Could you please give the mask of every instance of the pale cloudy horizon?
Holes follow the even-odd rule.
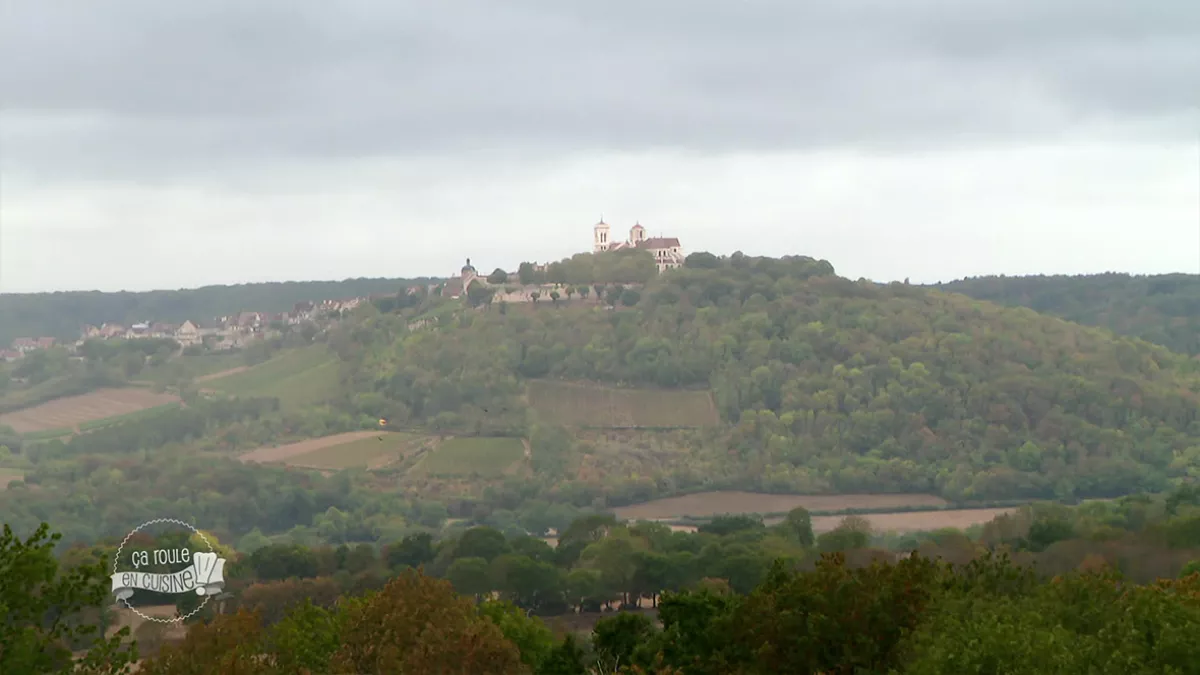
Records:
[[[654,234],[680,237],[686,251],[827,258],[842,276],[926,283],[989,275],[1200,272],[1200,4],[1163,0],[1153,13],[1116,0],[934,2],[858,0],[810,6],[784,1],[610,3],[456,0],[396,3],[349,0],[336,7],[310,1],[203,4],[63,1],[0,4],[0,291],[143,290],[268,281],[452,275],[468,257],[482,270],[559,259],[590,249],[592,225],[602,214],[618,233],[639,221]]]

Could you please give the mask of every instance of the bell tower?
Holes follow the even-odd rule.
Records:
[[[593,251],[595,253],[606,251],[609,249],[611,243],[610,238],[610,226],[604,222],[602,216],[600,220],[593,228],[594,232]]]
[[[631,229],[629,243],[636,247],[638,244],[646,239],[645,229],[638,221]]]

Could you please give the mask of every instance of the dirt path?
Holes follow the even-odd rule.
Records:
[[[240,366],[237,367],[201,376],[194,379],[195,383],[205,382],[244,372],[250,368],[247,366]]]
[[[378,431],[359,431],[345,433],[302,441],[285,445],[262,447],[240,456],[240,461],[264,463],[281,461],[326,448],[380,435]]]
[[[944,506],[946,501],[934,495],[904,494],[791,495],[754,493],[739,491],[714,491],[661,499],[613,509],[618,517],[626,519],[666,519],[690,516],[704,517],[727,513],[783,513],[797,507],[803,507],[811,511],[834,511],[853,508],[885,509],[918,506]]]

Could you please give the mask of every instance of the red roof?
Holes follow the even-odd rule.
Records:
[[[665,238],[663,237],[653,237],[641,241],[636,244],[638,248],[655,249],[664,249],[681,246],[679,239],[674,237]]]

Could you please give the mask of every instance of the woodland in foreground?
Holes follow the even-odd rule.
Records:
[[[58,672],[74,648],[81,673],[113,673],[140,656],[142,673],[494,673],[567,674],[602,673],[710,674],[743,673],[1200,673],[1200,489],[1186,488],[1167,495],[1133,497],[1072,508],[1044,505],[999,518],[973,538],[957,532],[935,533],[898,545],[913,554],[902,557],[869,547],[870,535],[851,519],[836,531],[814,538],[802,509],[770,529],[746,516],[716,519],[697,534],[674,533],[652,522],[625,526],[603,517],[584,518],[565,531],[556,550],[533,538],[510,538],[483,527],[440,542],[414,535],[378,551],[369,546],[317,549],[268,545],[246,556],[231,551],[230,587],[235,600],[226,613],[201,612],[181,642],[164,642],[160,626],[144,623],[130,644],[127,629],[105,641],[94,638],[107,616],[109,547],[74,547],[56,560],[45,528],[25,541],[7,531],[0,543],[3,601],[13,618],[0,625],[0,671],[29,673]],[[619,611],[605,615],[586,633],[560,629],[550,610],[597,609],[600,603],[631,610],[636,597],[649,598],[656,611]],[[135,605],[156,599],[135,596]]]

